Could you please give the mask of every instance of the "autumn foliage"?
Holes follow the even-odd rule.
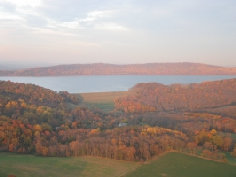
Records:
[[[99,112],[80,106],[78,98],[66,92],[57,93],[31,84],[17,84],[10,82],[0,82],[0,151],[5,151],[23,153],[30,153],[45,156],[80,156],[84,155],[105,157],[113,159],[142,161],[150,159],[154,156],[167,151],[181,151],[198,154],[213,159],[225,159],[221,152],[230,152],[235,157],[235,142],[231,135],[236,132],[236,118],[219,114],[209,112],[203,112],[183,111],[189,107],[189,110],[199,108],[194,101],[198,97],[192,96],[193,103],[189,100],[185,103],[172,105],[172,101],[163,102],[164,97],[159,92],[163,94],[167,91],[167,100],[170,89],[176,88],[180,88],[179,91],[175,89],[171,95],[176,102],[184,95],[178,96],[180,92],[184,92],[182,86],[167,86],[152,84],[147,87],[143,85],[136,87],[132,90],[132,95],[116,100],[116,106],[125,112],[115,111],[108,113]],[[220,90],[214,92],[222,95],[222,104],[232,104],[234,100],[233,92],[234,84],[231,85],[232,88],[226,87],[226,83],[235,83],[231,80],[206,84],[203,88],[207,88],[203,95],[208,93],[212,96],[211,92],[215,84],[220,88],[224,86],[228,93]],[[198,94],[199,85],[186,86],[186,94],[189,90],[195,90],[194,93]],[[211,106],[219,104],[221,97],[213,99],[214,104],[207,100]],[[179,108],[180,107],[182,111],[177,112],[165,111]],[[119,122],[125,122],[124,126],[119,127]],[[157,105],[162,105],[161,109]]]
[[[217,107],[222,106],[234,104],[236,103],[236,79],[229,79],[220,81],[208,82],[197,84],[191,84],[187,85],[175,84],[171,86],[154,83],[150,83],[138,84],[129,91],[130,95],[122,97],[115,100],[115,105],[118,110],[122,110],[126,112],[139,112],[162,111],[172,111],[176,112],[183,111],[193,111],[205,108]]]

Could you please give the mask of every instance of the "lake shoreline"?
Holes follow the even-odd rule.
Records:
[[[54,77],[50,76],[44,77],[15,77],[17,76],[11,77],[1,77],[0,75],[0,80],[13,82],[20,83],[26,83],[38,85],[42,87],[47,88],[51,90],[59,92],[60,91],[66,91],[73,94],[80,93],[108,92],[112,92],[127,91],[134,86],[139,83],[158,83],[166,85],[177,84],[182,84],[199,83],[209,81],[214,81],[219,80],[236,78],[236,75],[97,75],[93,76],[86,75],[82,76],[58,76]]]

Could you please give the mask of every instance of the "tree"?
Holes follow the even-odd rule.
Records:
[[[187,147],[190,151],[192,154],[194,152],[197,146],[198,145],[194,142],[189,142],[188,144],[187,142]]]
[[[232,138],[227,136],[223,138],[223,150],[228,152],[230,150],[232,142]]]
[[[235,144],[232,154],[232,156],[236,158],[236,146]]]

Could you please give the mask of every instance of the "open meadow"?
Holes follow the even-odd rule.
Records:
[[[118,92],[100,92],[86,93],[74,94],[82,97],[82,105],[83,105],[91,109],[99,109],[105,112],[109,112],[113,110],[114,108],[114,99],[118,98],[119,97],[124,96],[128,94],[129,93],[125,91],[122,91]]]
[[[56,177],[54,176],[61,177],[191,177],[236,177],[236,166],[225,163],[212,161],[199,158],[180,153],[173,152],[162,155],[155,160],[148,161],[143,163],[139,162],[135,162],[112,160],[103,158],[89,157],[62,158],[56,157],[44,157],[11,153],[0,153],[0,177],[6,177],[10,174],[14,174],[17,177]]]
[[[139,163],[133,162],[112,160],[103,158],[89,157],[74,157],[76,158],[68,157],[63,158],[61,157],[45,157],[39,156],[18,154],[12,153],[0,153],[0,177],[6,177],[10,174],[14,174],[17,177],[112,177],[118,177],[122,176],[127,173],[127,172],[136,168],[139,166]]]
[[[236,175],[236,167],[235,165],[231,165],[227,163],[217,162],[187,155],[180,153],[172,152],[165,155],[159,157],[158,159],[146,164],[127,174],[125,177],[181,177],[235,177]]]

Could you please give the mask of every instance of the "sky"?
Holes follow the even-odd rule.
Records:
[[[141,63],[164,62],[194,62],[225,66],[236,66],[236,0],[0,0],[0,64],[5,63],[17,65],[46,65],[80,63],[111,63],[118,64]]]

